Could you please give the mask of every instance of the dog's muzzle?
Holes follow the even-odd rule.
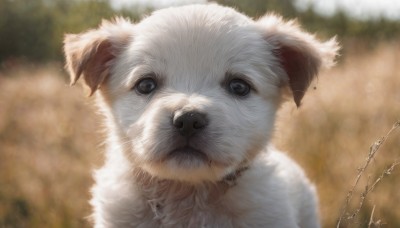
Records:
[[[192,109],[182,109],[175,111],[171,119],[172,127],[176,132],[174,149],[169,152],[167,157],[171,159],[172,158],[181,164],[192,161],[202,161],[207,163],[209,162],[209,158],[205,152],[195,142],[198,141],[199,137],[201,138],[201,133],[204,132],[207,127],[209,122],[206,114],[196,111]]]

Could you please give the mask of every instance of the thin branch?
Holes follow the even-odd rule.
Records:
[[[375,181],[370,187],[367,185],[362,193],[360,197],[360,202],[358,207],[352,215],[347,218],[349,220],[354,218],[357,216],[361,209],[365,200],[365,199],[370,192],[373,191],[376,186],[385,176],[390,175],[396,166],[400,164],[400,161],[395,161],[389,168],[385,169],[382,173]]]
[[[375,209],[375,204],[374,206],[371,213],[370,220],[368,226],[368,228],[371,228],[371,226],[374,222],[373,221],[373,217]]]
[[[398,120],[384,137],[381,138],[371,145],[368,156],[367,155],[366,161],[362,167],[358,169],[358,172],[355,180],[351,188],[346,197],[346,199],[343,207],[336,227],[339,228],[342,221],[345,216],[346,213],[354,192],[359,182],[359,181],[367,168],[379,150],[381,146],[386,140],[392,132],[396,129],[400,127],[400,120]],[[362,204],[366,196],[365,191],[369,190],[368,189],[368,185],[363,193],[362,192],[360,206],[362,206]],[[349,217],[346,219],[353,219],[358,213],[360,209],[360,207],[359,206],[358,210]],[[377,183],[376,181],[373,186],[373,189]],[[397,165],[395,161],[394,165],[395,167]]]

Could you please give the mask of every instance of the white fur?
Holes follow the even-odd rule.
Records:
[[[338,47],[334,40],[322,44],[312,36],[304,32],[294,22],[284,22],[279,16],[267,15],[258,21],[254,21],[230,8],[211,4],[171,8],[157,11],[137,24],[121,19],[111,22],[104,22],[100,28],[76,35],[67,35],[65,41],[67,65],[73,84],[82,74],[92,93],[97,90],[97,103],[104,114],[109,135],[107,142],[106,163],[95,174],[92,203],[94,210],[93,216],[96,227],[289,227],[319,228],[317,200],[315,189],[295,162],[272,147],[267,145],[274,126],[275,113],[282,99],[283,88],[290,88],[298,106],[305,91],[321,65],[331,66]],[[209,122],[206,128],[185,142],[171,124],[171,119],[177,112],[187,110],[205,113]],[[205,154],[208,162],[195,158],[176,159],[169,157],[170,152],[185,143]],[[238,97],[227,92],[227,84],[233,77],[249,81],[254,89],[245,97]],[[149,95],[138,94],[133,88],[139,80],[151,76],[157,83],[157,89]]]

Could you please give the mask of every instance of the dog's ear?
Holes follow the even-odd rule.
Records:
[[[270,14],[261,18],[256,22],[258,26],[260,26],[264,38],[272,48],[274,54],[280,63],[280,67],[278,70],[277,74],[283,74],[284,79],[291,89],[296,104],[298,107],[308,87],[313,79],[317,74],[321,66],[328,67],[334,65],[334,61],[339,49],[335,37],[324,43],[320,42],[312,35],[301,30],[296,21],[290,21],[286,22],[279,16]]]
[[[127,20],[121,18],[117,18],[112,21],[103,21],[98,29],[92,30],[79,34],[66,34],[64,40],[64,50],[66,61],[66,68],[70,75],[71,85],[74,85],[82,74],[84,79],[84,83],[90,88],[90,96],[97,90],[106,79],[108,77],[110,68],[115,57],[119,54],[123,47],[129,43],[131,37],[133,25]]]

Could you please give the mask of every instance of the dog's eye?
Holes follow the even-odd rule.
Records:
[[[137,82],[137,84],[135,86],[136,91],[141,94],[149,94],[156,89],[157,85],[155,80],[152,78],[144,78]]]
[[[245,96],[250,92],[251,88],[249,84],[243,80],[239,79],[234,79],[230,81],[228,85],[229,92],[238,96]]]

